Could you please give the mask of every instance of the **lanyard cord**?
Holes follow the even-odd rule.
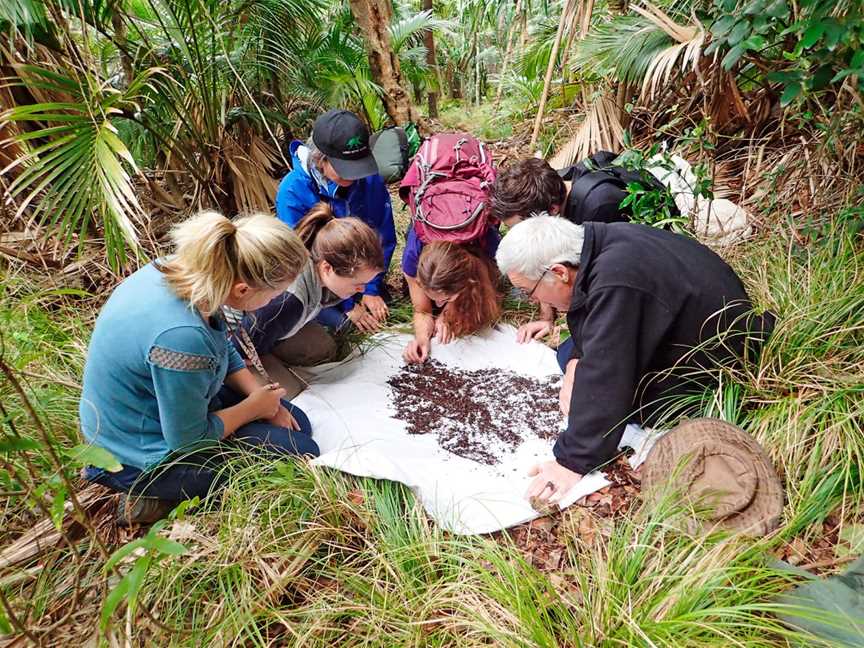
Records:
[[[238,343],[247,359],[250,361],[268,385],[277,384],[270,376],[263,365],[252,341],[248,333],[237,320],[232,324],[228,322],[228,318],[225,318],[227,327],[229,332]],[[305,387],[309,387],[309,383],[300,376],[291,367],[284,367]]]
[[[273,384],[273,381],[264,367],[256,350],[247,332],[238,321],[233,326],[229,326],[229,330],[231,334],[238,343],[247,359],[251,362],[267,384]]]

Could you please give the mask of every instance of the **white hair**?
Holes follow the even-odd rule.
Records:
[[[305,143],[308,150],[308,159],[311,163],[313,165],[320,170],[322,163],[326,159],[326,155],[321,151],[315,143],[312,136],[310,135]]]
[[[500,242],[496,255],[496,261],[502,274],[518,273],[528,279],[538,279],[549,266],[556,263],[579,264],[584,240],[584,229],[582,225],[577,225],[562,217],[556,216],[535,216],[522,221],[510,229]]]

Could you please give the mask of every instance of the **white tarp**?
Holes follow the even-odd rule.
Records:
[[[409,335],[384,333],[373,336],[370,349],[343,362],[314,368],[312,384],[294,402],[308,414],[322,455],[312,463],[357,475],[398,481],[411,488],[431,517],[442,527],[457,534],[489,533],[539,517],[523,496],[530,482],[527,470],[536,462],[552,459],[552,442],[522,431],[524,442],[513,451],[500,455],[500,464],[491,466],[457,456],[440,448],[434,434],[410,435],[403,421],[395,419],[387,380],[403,367],[402,350],[410,339]],[[432,357],[447,366],[467,370],[490,368],[506,369],[537,379],[560,374],[553,350],[539,343],[517,344],[514,329],[508,325],[444,345],[433,343]],[[561,501],[564,507],[609,484],[601,473],[592,473],[581,480]],[[621,443],[636,449],[630,465],[639,465],[649,449],[645,432],[630,424]]]

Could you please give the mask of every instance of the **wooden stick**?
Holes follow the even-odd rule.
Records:
[[[536,144],[538,137],[549,92],[552,77],[556,63],[557,57],[570,8],[571,0],[565,0],[557,30],[545,76],[543,89],[537,114],[535,120],[531,138],[528,148],[533,149]]]
[[[56,547],[63,537],[63,533],[59,531],[51,519],[43,519],[37,523],[28,531],[2,550],[0,554],[0,570],[4,570],[34,559],[46,551]],[[79,492],[79,501],[83,511],[88,511],[105,497],[105,488],[94,485],[89,485]],[[71,503],[67,501],[63,524],[67,529],[75,524],[73,507]]]

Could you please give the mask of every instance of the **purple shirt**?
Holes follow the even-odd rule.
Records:
[[[413,278],[417,276],[417,271],[420,255],[425,244],[416,235],[412,225],[408,230],[406,237],[406,243],[402,258],[402,270],[408,276]],[[487,230],[486,234],[480,243],[481,249],[488,255],[490,259],[494,259],[501,237],[496,227],[490,225]]]

